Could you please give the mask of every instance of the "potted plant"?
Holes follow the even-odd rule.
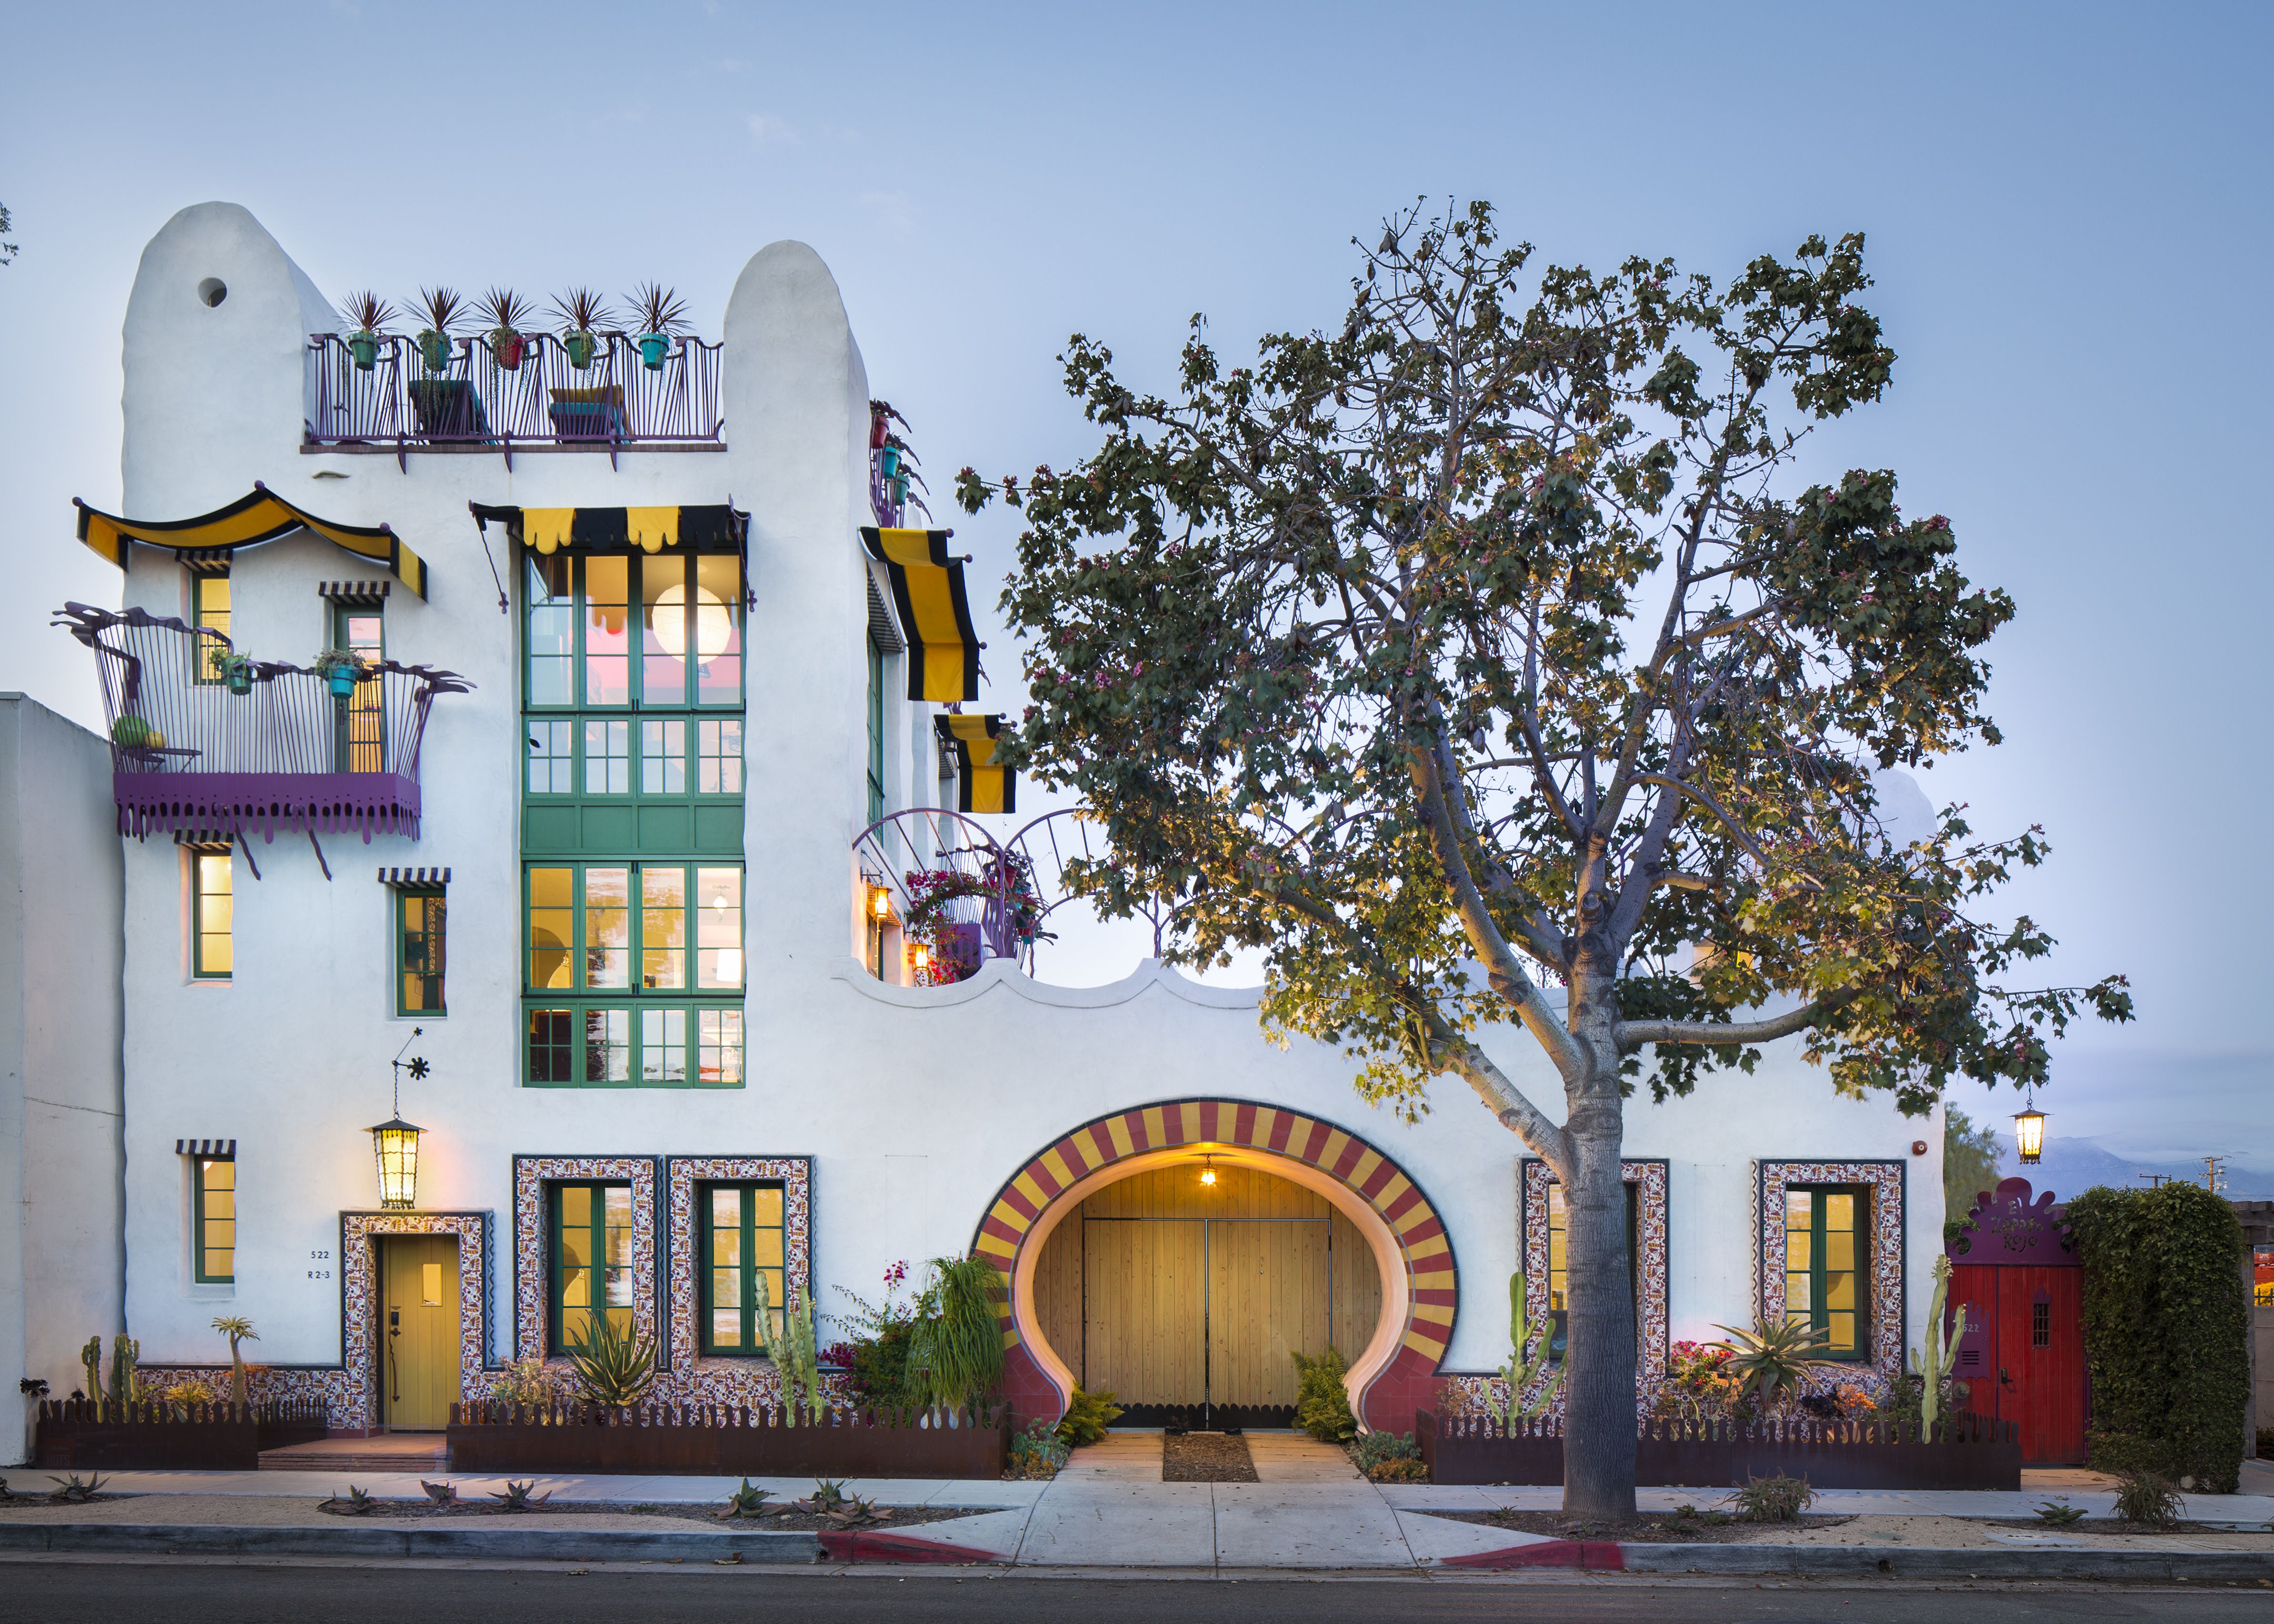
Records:
[[[439,374],[447,372],[453,355],[452,330],[464,317],[463,303],[455,289],[443,286],[418,289],[418,312],[427,325],[418,334],[416,341],[428,372]]]
[[[644,366],[650,370],[661,370],[673,338],[685,329],[686,305],[675,294],[675,290],[651,282],[638,285],[632,297],[634,317],[640,329],[634,340],[640,351]]]
[[[561,335],[572,365],[582,371],[592,366],[598,349],[598,333],[614,319],[613,313],[606,307],[599,295],[587,288],[576,287],[553,299],[553,311],[561,324]]]
[[[341,304],[341,312],[350,328],[346,342],[357,370],[373,371],[380,345],[398,314],[391,305],[369,290],[351,294]]]
[[[222,681],[229,692],[235,695],[243,696],[250,694],[254,673],[254,662],[250,655],[234,650],[225,650],[213,656],[209,665],[213,673]]]
[[[349,650],[329,649],[319,652],[312,664],[313,672],[326,679],[331,694],[335,697],[347,698],[352,695],[357,684],[365,675],[365,665],[359,654]]]
[[[478,316],[491,324],[488,337],[493,361],[505,371],[517,371],[528,347],[529,340],[519,329],[531,321],[536,312],[527,301],[511,289],[492,287],[475,305]]]

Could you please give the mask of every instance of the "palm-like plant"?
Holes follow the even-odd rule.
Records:
[[[451,335],[454,328],[466,318],[464,301],[454,289],[441,285],[419,288],[414,312],[426,324],[418,335],[419,349],[429,371],[439,372],[447,369],[451,355]]]
[[[229,1340],[231,1365],[231,1402],[241,1409],[250,1405],[249,1379],[240,1352],[240,1343],[246,1340],[260,1340],[250,1319],[240,1315],[216,1317],[212,1322],[212,1328],[225,1335]]]
[[[520,330],[532,322],[537,312],[528,301],[512,289],[493,286],[474,304],[476,317],[490,325],[488,334],[493,357],[505,370],[516,371],[524,354],[526,341]]]
[[[573,365],[580,369],[591,366],[596,350],[596,333],[612,327],[617,319],[599,293],[580,285],[553,297],[552,306],[563,342]]]
[[[338,307],[350,329],[347,343],[358,370],[372,371],[380,341],[399,314],[392,305],[373,292],[367,290],[349,295]]]
[[[656,1381],[656,1340],[651,1333],[636,1331],[629,1335],[620,1330],[608,1312],[602,1309],[591,1313],[584,1336],[569,1343],[567,1350],[580,1392],[591,1402],[611,1408],[636,1404]]]
[[[1830,1363],[1818,1356],[1828,1344],[1826,1335],[1805,1322],[1788,1319],[1774,1324],[1759,1323],[1750,1332],[1716,1325],[1728,1336],[1731,1355],[1728,1372],[1738,1380],[1740,1394],[1755,1395],[1764,1408],[1775,1404],[1783,1389],[1799,1390],[1810,1372]]]
[[[638,328],[636,342],[641,352],[644,365],[651,371],[662,368],[672,338],[686,327],[686,304],[673,289],[653,282],[641,283],[632,294],[632,317]]]

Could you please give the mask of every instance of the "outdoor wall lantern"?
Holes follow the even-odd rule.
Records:
[[[395,1113],[389,1121],[371,1127],[383,1209],[406,1210],[415,1206],[418,1141],[423,1129],[401,1118],[399,1095],[401,1075],[407,1069],[414,1079],[422,1079],[429,1073],[428,1063],[421,1056],[404,1061],[400,1051],[393,1063]],[[424,1028],[415,1028],[403,1047],[420,1035]]]
[[[1212,1166],[1212,1155],[1203,1155],[1204,1165],[1200,1182],[1205,1186],[1214,1186],[1216,1181],[1216,1177]]]
[[[879,924],[890,921],[892,911],[891,893],[888,887],[883,883],[872,882],[869,888],[869,906],[871,918]]]
[[[2037,1165],[2040,1161],[2045,1114],[2036,1109],[2031,1089],[2024,1111],[2017,1114],[2014,1118],[2019,1162],[2023,1165]]]

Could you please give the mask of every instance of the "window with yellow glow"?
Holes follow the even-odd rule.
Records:
[[[1812,1327],[1823,1339],[1822,1357],[1855,1360],[1867,1355],[1868,1327],[1864,1310],[1865,1276],[1864,1239],[1868,1204],[1865,1191],[1852,1186],[1788,1187],[1786,1193],[1786,1316],[1788,1323]]]
[[[1548,1281],[1548,1312],[1552,1325],[1547,1354],[1551,1362],[1562,1360],[1567,1349],[1569,1323],[1567,1245],[1568,1213],[1561,1182],[1550,1179],[1547,1189]],[[1637,1290],[1640,1275],[1638,1252],[1638,1187],[1630,1181],[1625,1186],[1630,1291]]]
[[[228,980],[233,974],[233,881],[231,852],[226,847],[219,850],[194,849],[191,852],[192,893],[192,974],[199,979]]]
[[[193,1273],[198,1282],[229,1283],[234,1282],[234,1256],[237,1226],[235,1165],[232,1158],[200,1157],[193,1160]]]
[[[551,1352],[561,1353],[589,1336],[595,1315],[604,1312],[618,1331],[629,1336],[633,1329],[632,1207],[630,1185],[618,1183],[556,1184],[551,1187]]]
[[[769,1320],[776,1335],[782,1328],[785,1303],[784,1192],[776,1184],[721,1184],[698,1186],[698,1206],[705,1213],[704,1252],[704,1350],[712,1354],[747,1356],[763,1352],[764,1337],[756,1317],[759,1278],[764,1277]]]

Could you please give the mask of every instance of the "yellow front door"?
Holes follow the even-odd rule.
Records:
[[[441,1430],[448,1424],[449,1406],[460,1398],[460,1328],[457,1238],[450,1236],[388,1237],[380,1240],[381,1416],[392,1430]]]

